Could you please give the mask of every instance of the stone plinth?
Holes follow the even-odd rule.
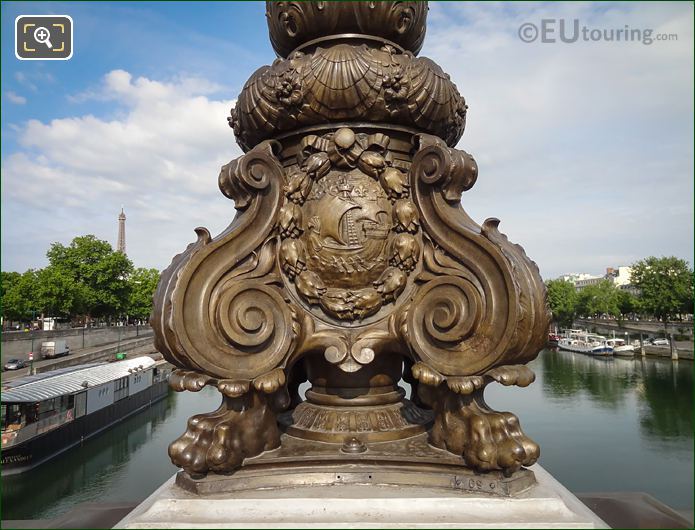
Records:
[[[114,528],[360,528],[364,527],[401,528],[609,528],[605,523],[539,465],[531,467],[538,483],[512,498],[440,488],[349,483],[329,486],[301,486],[230,492],[222,494],[200,496],[178,487],[174,476],[121,521]]]

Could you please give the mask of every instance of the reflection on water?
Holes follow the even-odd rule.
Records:
[[[567,352],[544,351],[530,366],[537,374],[537,382],[525,389],[491,385],[486,392],[487,401],[498,410],[511,410],[519,416],[525,432],[541,445],[541,464],[572,491],[645,491],[676,508],[693,508],[693,419],[692,415],[693,367],[692,362],[649,359],[594,358]],[[143,500],[176,471],[167,456],[167,445],[184,431],[187,418],[196,413],[213,411],[221,401],[216,390],[208,388],[199,393],[170,393],[167,399],[28,473],[2,479],[2,519],[52,518],[81,502],[118,502]]]
[[[490,386],[485,396],[492,407],[502,410],[511,410],[519,416],[525,432],[541,445],[541,463],[573,492],[620,491],[645,491],[678,509],[693,507],[693,362],[687,361],[673,362],[669,360],[637,357],[633,359],[589,356],[569,352],[545,351],[529,365],[537,374],[536,383],[525,389]]]
[[[643,432],[656,438],[662,437],[669,438],[683,438],[687,440],[692,440],[693,434],[693,417],[692,412],[693,402],[692,363],[683,361],[674,364],[661,362],[647,362],[641,361],[642,372],[646,374],[641,385],[638,389],[647,406],[643,411],[640,421]]]
[[[131,421],[122,423],[80,448],[73,449],[53,463],[40,466],[28,473],[3,478],[3,517],[8,518],[8,511],[18,518],[27,517],[35,513],[38,509],[50,514],[50,506],[57,499],[72,502],[78,502],[90,497],[90,491],[100,491],[118,469],[148,441],[168,412],[169,403],[164,400],[154,405],[146,412],[139,415]]]
[[[644,436],[685,438],[691,441],[693,430],[692,403],[693,362],[686,361],[676,362],[639,357],[632,359],[601,357],[593,357],[567,352],[547,351],[540,358],[543,370],[543,389],[545,394],[555,398],[560,397],[571,398],[585,392],[596,406],[621,409],[636,396],[639,402],[640,425]]]
[[[196,413],[214,410],[221,400],[213,389],[207,389],[198,394],[177,394],[171,391],[167,397],[149,408],[29,472],[2,478],[2,520],[50,518],[65,512],[81,502],[120,502],[141,501],[178,470],[170,463],[167,454],[167,445],[184,431],[187,417]]]
[[[567,352],[557,352],[549,351],[540,357],[543,369],[543,389],[548,396],[555,397],[571,397],[585,391],[597,406],[618,409],[624,407],[629,389],[635,386],[636,376],[633,370],[634,361],[608,357],[591,357],[584,355]]]

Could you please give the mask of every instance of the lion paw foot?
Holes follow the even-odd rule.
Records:
[[[194,415],[188,420],[186,432],[169,446],[169,456],[174,464],[193,474],[203,474],[210,468],[207,462],[207,455],[216,427],[224,421],[225,412],[219,410],[211,413]]]
[[[523,433],[517,416],[509,412],[500,412],[490,409],[483,399],[484,386],[477,375],[465,377],[447,379],[447,386],[455,388],[439,387],[430,402],[435,414],[435,420],[430,433],[430,443],[435,446],[461,456],[467,465],[478,471],[502,470],[508,476],[524,466],[533,465],[538,459],[540,452],[539,446]]]
[[[187,431],[169,446],[169,455],[173,463],[190,474],[201,475],[211,471],[222,473],[232,471],[240,466],[245,458],[255,456],[266,450],[279,446],[280,441],[276,418],[265,400],[254,394],[235,399],[225,397],[223,403],[219,409],[211,413],[195,415],[188,420]]]
[[[467,464],[476,469],[484,471],[501,469],[507,476],[524,466],[532,465],[537,461],[540,451],[539,446],[524,434],[515,415],[507,412],[485,411],[480,409],[475,411],[469,409],[467,414],[468,432],[463,457]]]

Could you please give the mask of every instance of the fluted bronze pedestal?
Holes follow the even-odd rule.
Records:
[[[462,210],[461,195],[475,184],[479,169],[470,154],[454,148],[464,131],[467,105],[449,78],[433,61],[416,56],[424,38],[427,4],[422,2],[269,2],[266,9],[272,44],[281,58],[254,73],[242,90],[229,121],[245,154],[222,168],[219,178],[220,191],[233,200],[238,213],[225,232],[214,238],[203,228],[196,229],[199,237],[162,273],[152,320],[158,349],[179,368],[170,381],[175,390],[198,391],[206,385],[216,386],[223,398],[219,410],[190,418],[186,432],[170,446],[171,461],[184,469],[178,483],[193,491],[229,491],[251,484],[261,487],[302,483],[330,484],[348,480],[367,483],[401,484],[411,482],[508,495],[528,485],[532,473],[520,469],[538,459],[539,447],[523,434],[515,415],[489,409],[482,396],[489,383],[526,386],[535,378],[525,365],[545,344],[548,321],[544,287],[535,264],[498,230],[499,220],[491,218],[479,226]],[[402,379],[413,388],[409,400],[399,383]],[[311,384],[304,397],[297,390],[306,380]]]

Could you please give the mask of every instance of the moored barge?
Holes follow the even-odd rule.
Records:
[[[5,476],[23,472],[33,468],[106,429],[125,418],[140,411],[166,396],[168,391],[168,379],[172,367],[164,361],[155,361],[151,357],[144,356],[122,361],[107,363],[96,363],[67,368],[14,380],[3,388],[1,397],[2,405],[1,427],[2,431],[1,474]]]

